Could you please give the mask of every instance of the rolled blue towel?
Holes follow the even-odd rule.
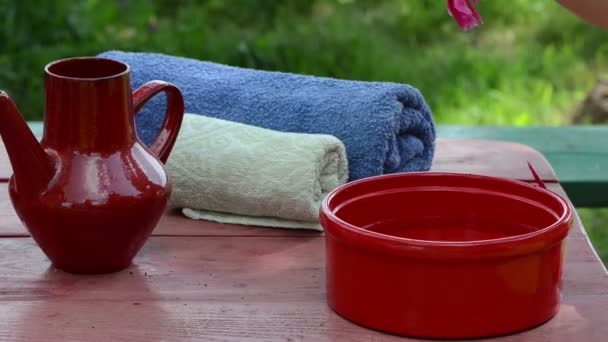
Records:
[[[99,55],[124,62],[131,66],[133,87],[138,87],[148,81],[156,79],[170,82],[178,86],[184,95],[186,111],[222,119],[284,132],[326,134],[335,136],[344,143],[348,159],[350,180],[388,173],[430,170],[435,144],[435,128],[431,112],[422,95],[418,90],[408,85],[392,83],[354,81],[240,68],[186,58],[153,53],[141,53],[110,51]],[[163,121],[165,101],[163,96],[153,100],[137,114],[136,122],[138,135],[144,143],[151,144]]]

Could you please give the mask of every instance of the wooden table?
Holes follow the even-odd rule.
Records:
[[[363,328],[349,322],[332,312],[326,304],[324,282],[324,239],[322,233],[294,230],[247,227],[188,220],[172,212],[165,216],[130,268],[114,274],[95,276],[79,276],[64,273],[53,268],[19,222],[8,199],[6,180],[10,175],[10,168],[4,150],[0,147],[0,217],[0,341],[29,340],[60,341],[166,341],[189,340],[238,341],[260,340],[297,341],[405,341],[409,339],[388,335]],[[563,305],[555,318],[536,329],[496,339],[502,341],[608,341],[608,275],[591,246],[579,219],[568,238],[565,264]],[[530,161],[551,189],[564,194],[551,167],[538,152],[522,145],[500,142],[450,139],[439,141],[434,170],[479,173],[533,182],[525,162]]]

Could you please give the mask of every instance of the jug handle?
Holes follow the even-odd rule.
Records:
[[[151,98],[161,92],[166,93],[167,102],[167,106],[165,118],[161,128],[155,140],[149,148],[160,160],[161,162],[166,163],[177,137],[183,119],[184,111],[184,102],[182,92],[174,85],[167,82],[154,80],[144,84],[133,93],[134,111],[135,115]]]

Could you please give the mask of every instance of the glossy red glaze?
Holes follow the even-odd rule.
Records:
[[[102,273],[116,271],[127,267],[145,242],[164,212],[171,190],[171,185],[161,161],[166,161],[178,133],[184,112],[183,97],[174,85],[159,81],[152,81],[131,94],[129,65],[108,59],[84,57],[67,59],[51,63],[45,69],[46,102],[44,136],[39,145],[6,93],[0,95],[1,133],[15,173],[10,181],[10,197],[18,215],[37,243],[56,267],[73,273]],[[134,120],[134,108],[140,109],[145,102],[161,90],[167,94],[168,102],[167,116],[160,134],[150,149],[143,145],[136,136]]]
[[[506,334],[533,327],[548,320],[558,312],[560,300],[564,240],[572,224],[571,208],[567,202],[554,193],[520,182],[485,176],[429,172],[378,176],[349,183],[333,191],[322,203],[321,220],[326,230],[327,294],[328,303],[340,315],[364,326],[401,335],[430,338],[471,338]]]

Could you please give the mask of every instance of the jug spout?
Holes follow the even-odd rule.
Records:
[[[8,94],[0,90],[0,135],[3,141],[9,157],[13,171],[13,178],[14,184],[21,193],[26,194],[37,194],[45,189],[53,175],[55,170],[54,162],[41,146],[31,131]]]

